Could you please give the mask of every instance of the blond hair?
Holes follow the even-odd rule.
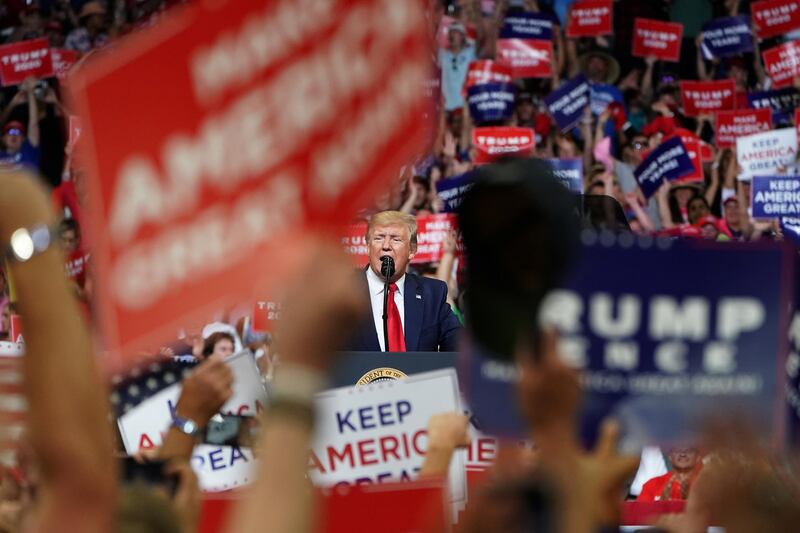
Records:
[[[416,218],[412,215],[397,211],[390,210],[376,213],[371,216],[368,222],[366,237],[368,243],[371,239],[372,231],[375,226],[406,225],[408,229],[410,237],[410,248],[413,253],[417,248],[417,223]]]

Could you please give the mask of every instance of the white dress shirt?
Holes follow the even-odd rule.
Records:
[[[386,351],[384,339],[383,322],[382,316],[383,312],[383,301],[384,281],[368,266],[366,273],[370,295],[372,313],[381,351]],[[403,294],[404,290],[405,274],[395,282],[398,288],[394,295],[394,300],[400,315],[403,332],[405,331],[404,300]]]

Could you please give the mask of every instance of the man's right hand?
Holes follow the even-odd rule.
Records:
[[[222,356],[212,356],[205,360],[183,380],[182,391],[176,409],[176,414],[181,417],[190,419],[202,427],[215,414],[219,412],[222,407],[233,395],[233,373]]]

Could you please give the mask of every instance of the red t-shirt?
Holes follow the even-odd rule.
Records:
[[[686,499],[682,493],[680,481],[673,480],[674,472],[667,472],[666,474],[650,479],[644,484],[641,492],[637,498],[637,501],[650,502],[672,500],[684,500]],[[699,472],[700,468],[698,465],[688,480],[688,485],[686,490],[687,495]],[[668,498],[663,498],[665,489],[669,483]]]

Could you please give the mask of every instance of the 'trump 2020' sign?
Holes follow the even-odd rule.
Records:
[[[291,264],[291,231],[314,226],[333,227],[374,196],[383,180],[391,178],[424,144],[423,115],[429,108],[423,88],[429,72],[422,2],[386,0],[267,0],[259,2],[220,1],[195,3],[168,16],[152,31],[134,35],[110,57],[102,57],[80,72],[74,88],[86,127],[87,161],[93,177],[93,227],[105,229],[92,236],[99,274],[100,300],[108,348],[134,348],[173,334],[179,323],[204,320],[219,306],[252,298],[255,285]],[[136,86],[135,94],[120,108],[118,95]],[[126,124],[124,140],[119,134],[120,123]]]

